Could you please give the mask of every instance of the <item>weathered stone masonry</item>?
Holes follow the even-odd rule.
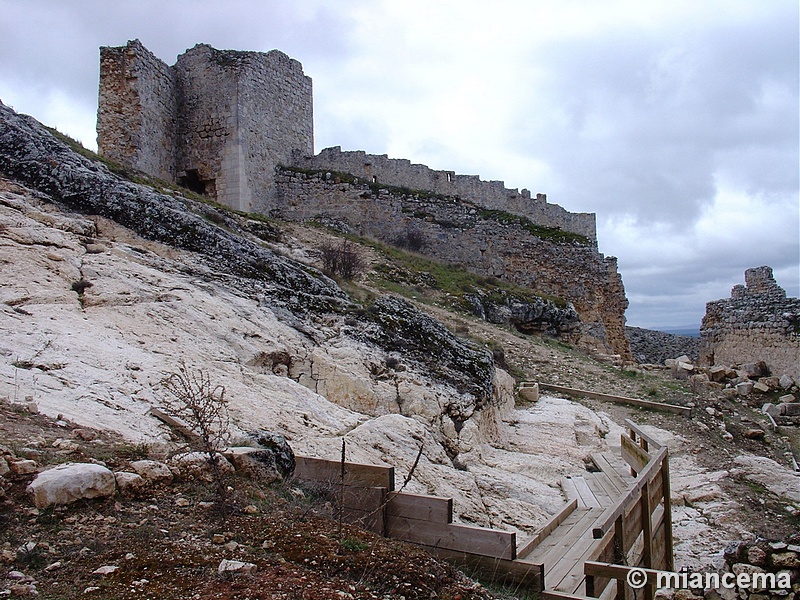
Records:
[[[573,303],[582,321],[582,342],[600,351],[630,357],[624,326],[627,303],[615,260],[597,252],[595,214],[569,212],[538,194],[505,188],[503,182],[435,170],[403,160],[329,148],[313,156],[312,86],[300,63],[275,50],[268,53],[220,51],[202,43],[187,51],[170,68],[135,40],[122,47],[102,47],[98,126],[99,153],[117,162],[173,182],[183,184],[237,210],[266,213],[281,219],[301,220],[323,216],[346,222],[353,231],[390,242],[410,233],[424,241],[420,251],[440,260],[463,265],[475,272],[501,278],[541,293],[560,297]],[[330,171],[350,174],[347,184],[325,174]],[[375,189],[375,185],[406,189],[406,193]],[[322,173],[309,178],[303,173]]]
[[[745,271],[745,285],[735,285],[729,298],[707,303],[705,316],[701,326],[700,360],[702,364],[726,366],[764,361],[775,376],[786,374],[798,381],[800,377],[800,298],[786,298],[786,291],[775,282],[771,267],[763,266]]]
[[[182,183],[235,209],[246,211],[263,210],[270,205],[270,195],[274,190],[275,165],[290,162],[292,150],[313,154],[312,80],[303,74],[302,65],[277,50],[266,53],[217,50],[201,43],[180,56],[174,66],[169,67],[149,52],[137,39],[122,47],[102,47],[98,120],[98,145],[100,154],[120,163],[170,181]]]

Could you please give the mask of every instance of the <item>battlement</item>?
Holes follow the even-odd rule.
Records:
[[[295,151],[292,156],[292,166],[312,170],[326,170],[344,172],[369,182],[426,191],[460,198],[487,209],[500,210],[529,218],[539,226],[558,228],[584,236],[596,244],[596,220],[594,213],[572,213],[556,204],[548,203],[545,193],[532,197],[530,191],[506,188],[503,181],[485,181],[474,175],[460,175],[453,171],[435,170],[421,164],[412,164],[408,159],[394,159],[384,155],[374,155],[359,151],[342,151],[340,146],[325,149],[315,156],[304,155]]]

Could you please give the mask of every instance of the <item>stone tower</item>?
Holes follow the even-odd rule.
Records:
[[[179,56],[171,68],[151,53],[136,39],[122,47],[102,47],[101,58],[98,121],[98,147],[101,155],[121,164],[190,188],[234,209],[250,212],[265,210],[274,191],[275,166],[291,162],[292,150],[313,155],[313,111],[311,79],[304,75],[301,64],[276,49],[267,53],[218,50],[201,43]]]

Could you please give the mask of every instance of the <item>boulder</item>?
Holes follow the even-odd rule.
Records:
[[[114,494],[116,487],[114,474],[107,468],[97,464],[79,463],[66,463],[40,473],[28,487],[27,491],[32,497],[37,508],[43,508],[55,504],[67,504],[82,499],[110,496]]]
[[[769,390],[776,390],[780,388],[779,378],[770,376],[771,377],[761,377],[758,381],[764,385],[768,386]]]
[[[740,364],[739,371],[744,372],[749,378],[754,379],[761,377],[765,377],[771,375],[768,368],[764,361],[759,361],[755,363]]]
[[[518,395],[524,400],[531,402],[538,402],[540,392],[538,383],[534,383],[519,387]]]
[[[723,381],[726,377],[727,372],[727,368],[723,366],[714,366],[709,369],[709,374],[710,380],[715,382],[719,382]]]
[[[753,390],[754,384],[750,381],[746,381],[739,383],[735,386],[737,394],[741,396],[745,396],[750,394]]]
[[[131,462],[131,468],[140,476],[145,480],[156,483],[168,483],[172,481],[173,475],[169,468],[166,464],[152,460],[139,460]]]
[[[779,379],[779,384],[782,389],[787,390],[792,387],[793,383],[793,379],[788,375],[784,374]]]
[[[285,479],[290,477],[294,473],[295,465],[295,461],[294,452],[283,435],[279,433],[262,430],[251,432],[246,434],[247,443],[246,445],[265,450],[271,455],[270,463],[273,470],[279,475],[278,479]],[[264,462],[262,458],[256,459]]]
[[[170,464],[181,477],[196,477],[205,481],[213,481],[213,476],[209,460],[209,456],[204,452],[189,452],[173,456],[170,460]],[[235,470],[232,464],[221,454],[216,454],[220,471],[224,475],[234,474]]]
[[[779,402],[783,404],[794,403],[796,400],[795,396],[791,394],[786,394],[788,395],[784,395],[779,398]]]
[[[761,393],[766,393],[770,391],[770,387],[761,381],[759,381],[753,384],[753,391],[755,391]]]
[[[26,459],[13,459],[9,461],[10,470],[16,475],[28,475],[36,472],[38,466],[35,461]]]
[[[248,575],[257,572],[257,565],[251,563],[234,560],[223,559],[218,566],[218,575],[227,575],[231,576],[238,575]]]
[[[758,428],[748,430],[743,433],[743,437],[749,439],[760,440],[765,437],[765,430]]]
[[[788,416],[800,416],[800,403],[792,402],[794,403],[787,403],[781,404],[781,415]]]
[[[121,494],[126,495],[135,495],[142,491],[146,486],[146,480],[137,473],[127,472],[118,472],[114,474],[115,476],[116,484]]]
[[[5,476],[11,472],[11,470],[7,462],[4,457],[0,456],[0,476]]]
[[[229,447],[222,455],[232,463],[237,472],[254,480],[269,483],[286,479],[294,472],[294,460],[292,460],[292,468],[288,472],[282,467],[286,466],[276,460],[276,455],[271,449],[248,447]]]

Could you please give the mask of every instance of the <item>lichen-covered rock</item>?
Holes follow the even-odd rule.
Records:
[[[214,479],[209,454],[197,451],[178,454],[172,457],[169,462],[179,477],[187,478],[191,477],[200,479],[211,483]],[[215,455],[219,470],[222,475],[229,475],[235,472],[233,465],[220,453]]]
[[[39,509],[52,505],[59,505],[68,504],[79,500],[113,495],[116,488],[114,473],[102,465],[83,463],[66,463],[40,473],[27,488],[28,493],[32,496],[34,503]]]
[[[554,301],[537,297],[525,297],[500,291],[488,295],[478,293],[465,295],[465,300],[471,304],[476,315],[494,324],[508,324],[525,334],[544,333],[555,336],[559,336],[580,330],[581,320],[573,305],[558,306]]]
[[[393,296],[386,296],[378,299],[367,312],[368,319],[378,326],[366,330],[365,337],[388,351],[398,351],[409,357],[452,385],[462,394],[472,394],[475,406],[479,407],[491,400],[494,380],[494,366],[491,354],[487,350],[479,349],[454,335],[441,324],[418,310],[407,301]],[[463,413],[459,402],[452,406],[455,413]]]
[[[0,173],[57,198],[72,209],[109,218],[147,238],[201,254],[213,265],[229,273],[269,284],[262,291],[294,312],[304,314],[311,309],[336,310],[350,304],[344,292],[332,281],[314,269],[296,264],[251,241],[235,236],[191,211],[195,203],[183,198],[157,193],[151,188],[127,181],[112,173],[103,165],[83,157],[55,137],[33,118],[18,114],[0,103]]]

